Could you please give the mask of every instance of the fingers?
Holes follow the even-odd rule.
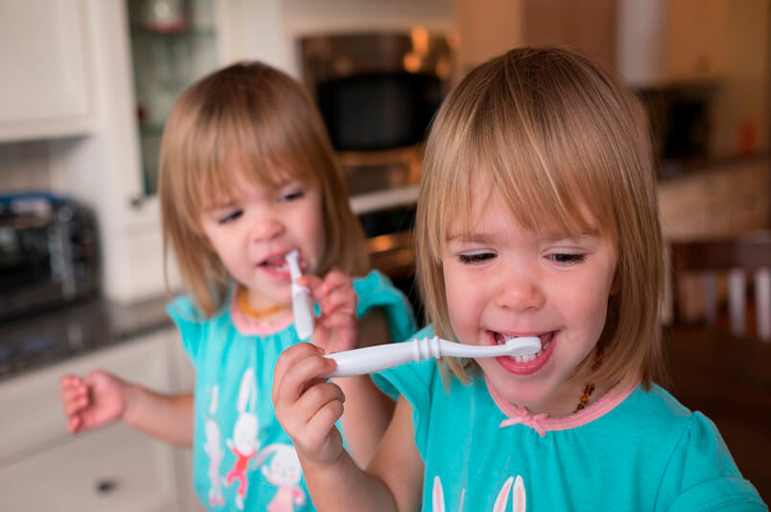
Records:
[[[326,373],[333,371],[335,366],[334,361],[323,357],[323,350],[309,343],[300,343],[285,350],[279,358],[274,371],[274,384],[272,392],[273,401],[285,404],[293,403],[297,401],[304,390],[313,380]]]
[[[335,311],[340,311],[350,314],[354,314],[356,309],[358,297],[353,287],[353,282],[351,277],[333,268],[324,279],[311,288],[315,298],[319,303],[322,314],[330,314]]]
[[[72,375],[65,375],[60,378],[59,383],[61,388],[60,399],[63,405],[65,415],[70,417],[87,407],[89,402],[88,389],[84,381],[80,377]]]
[[[299,452],[319,462],[334,459],[333,454],[341,449],[335,424],[342,415],[344,396],[341,389],[336,385],[318,376],[332,371],[335,366],[334,361],[323,357],[323,351],[316,346],[306,343],[301,343],[286,350],[281,356],[275,368],[274,383],[272,395],[277,417],[283,428],[290,436]]]

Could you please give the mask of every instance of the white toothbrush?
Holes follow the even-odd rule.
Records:
[[[520,337],[510,338],[502,345],[481,346],[477,345],[466,345],[453,342],[435,336],[431,338],[422,338],[406,342],[378,345],[330,354],[325,356],[336,361],[337,365],[336,370],[323,377],[343,377],[366,374],[384,370],[409,362],[446,356],[468,358],[507,356],[522,356],[537,353],[541,348],[541,343],[539,337]]]
[[[296,282],[302,275],[298,260],[299,254],[296,249],[286,255],[286,261],[289,267],[291,283],[292,306],[295,328],[300,339],[305,340],[310,338],[314,330],[314,316],[312,305],[311,293],[308,287],[298,285]]]

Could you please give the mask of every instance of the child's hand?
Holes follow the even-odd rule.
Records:
[[[336,421],[342,416],[344,396],[340,387],[318,376],[334,371],[335,364],[333,360],[324,358],[322,349],[308,343],[300,343],[289,348],[282,353],[275,367],[272,395],[277,419],[292,440],[299,455],[304,459],[319,464],[328,464],[336,460],[343,449],[341,434],[335,426]]]
[[[332,269],[323,279],[310,275],[303,276],[298,283],[309,287],[315,300],[319,303],[321,313],[316,322],[316,326],[311,339],[313,343],[328,353],[353,349],[357,346],[358,324],[356,313],[358,297],[353,288],[352,278],[338,270]]]
[[[122,416],[126,406],[125,382],[110,374],[102,371],[93,371],[83,378],[75,375],[65,375],[60,378],[59,382],[61,389],[61,400],[67,420],[67,430],[72,434],[104,425]]]

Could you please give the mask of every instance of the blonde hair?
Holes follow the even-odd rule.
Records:
[[[439,336],[457,340],[450,322],[440,259],[452,221],[469,222],[472,180],[476,171],[488,173],[493,189],[498,191],[519,223],[528,230],[558,227],[573,236],[590,229],[590,219],[597,221],[600,234],[612,243],[618,257],[613,292],[609,299],[606,324],[598,342],[603,351],[603,364],[589,377],[601,381],[631,383],[640,376],[646,390],[661,368],[661,343],[658,316],[663,284],[664,265],[652,151],[646,114],[634,95],[608,72],[578,53],[558,48],[524,48],[512,50],[475,68],[448,96],[435,119],[428,139],[422,173],[416,225],[417,275],[428,319]],[[450,369],[464,381],[467,377],[458,361],[449,360]]]
[[[234,186],[233,163],[235,158],[247,178],[261,185],[273,185],[288,177],[318,188],[322,199],[322,213],[326,244],[319,271],[325,273],[334,265],[346,273],[359,274],[366,272],[368,264],[365,242],[359,222],[350,209],[346,186],[320,115],[301,85],[284,73],[259,62],[243,62],[219,70],[195,83],[183,93],[176,103],[165,125],[160,151],[159,194],[163,232],[165,269],[170,251],[175,255],[185,287],[201,311],[209,318],[222,307],[231,278],[206,239],[201,226],[201,213],[217,199],[231,194]]]

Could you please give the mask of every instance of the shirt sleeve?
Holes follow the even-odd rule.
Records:
[[[188,295],[175,298],[166,308],[167,312],[176,325],[180,333],[182,341],[183,347],[195,366],[197,367],[197,360],[203,336],[203,328],[204,322],[203,315],[194,307],[192,299]]]
[[[391,335],[391,342],[397,342],[404,341],[414,333],[417,329],[411,305],[403,293],[395,287],[385,275],[376,270],[370,272],[366,277],[354,279],[354,288],[358,296],[357,317],[362,318],[366,313],[375,308],[382,308],[385,313]]]
[[[674,512],[699,510],[703,512],[716,511],[769,511],[751,483],[742,477],[714,423],[699,412],[694,412],[675,450],[668,466],[665,478],[672,485],[680,485],[678,496],[667,510]]]

